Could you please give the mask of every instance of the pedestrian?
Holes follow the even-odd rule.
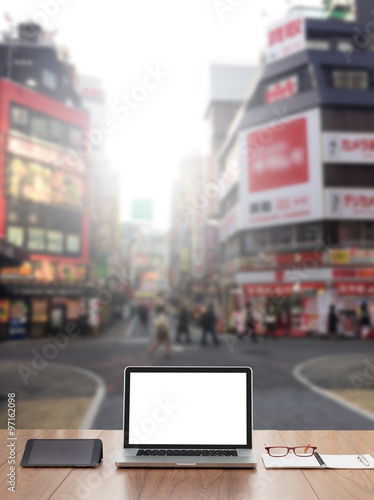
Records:
[[[140,323],[142,327],[143,331],[148,331],[149,315],[149,311],[146,305],[141,303],[138,307],[138,315]]]
[[[165,346],[165,357],[169,358],[171,357],[170,350],[170,339],[169,335],[170,327],[170,323],[168,318],[166,314],[165,307],[159,306],[157,315],[153,323],[156,330],[156,342],[148,351],[148,355],[151,357],[158,348],[164,344]]]
[[[184,334],[186,337],[186,342],[189,343],[191,342],[189,325],[190,319],[190,313],[186,302],[183,302],[178,314],[177,325],[177,335],[176,340],[179,344],[181,335]]]
[[[202,313],[200,320],[200,325],[202,328],[202,334],[201,345],[207,345],[206,337],[208,333],[212,336],[214,344],[217,345],[220,343],[217,336],[215,328],[216,322],[216,316],[214,311],[213,304],[210,303],[207,308],[206,311]]]
[[[275,306],[273,302],[270,297],[269,297],[266,302],[265,307],[264,324],[265,322],[265,335],[266,339],[271,337],[276,339],[276,334],[275,330],[276,324],[276,315]]]
[[[246,307],[244,313],[244,333],[242,337],[240,338],[244,338],[246,336],[250,336],[253,342],[256,343],[257,341],[257,335],[255,321],[252,310],[251,302],[247,302]]]
[[[363,302],[361,305],[361,313],[359,322],[360,328],[360,332],[361,338],[366,339],[369,334],[371,327],[371,321],[369,312],[367,302]]]
[[[331,304],[329,309],[328,320],[328,333],[329,337],[333,338],[337,338],[338,336],[338,325],[339,319],[335,309],[335,305]]]

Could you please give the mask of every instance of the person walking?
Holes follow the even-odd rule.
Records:
[[[271,299],[269,297],[266,302],[265,307],[264,324],[265,322],[265,337],[268,338],[275,338],[276,340],[275,326],[276,328],[276,315],[275,306]]]
[[[328,333],[329,337],[333,338],[337,338],[338,336],[338,325],[339,319],[335,309],[335,305],[331,304],[329,309],[328,320],[328,326],[327,324]]]
[[[186,303],[183,303],[178,313],[177,334],[176,340],[179,344],[182,333],[186,336],[186,342],[189,343],[191,342],[189,326],[190,318],[190,313],[189,311]]]
[[[149,315],[149,311],[147,305],[142,303],[138,306],[138,315],[141,326],[143,331],[148,332]]]
[[[363,302],[361,305],[361,313],[359,321],[361,338],[366,339],[369,334],[371,327],[371,321],[369,312],[367,302]]]
[[[172,353],[170,353],[171,347],[169,334],[170,328],[170,322],[166,314],[165,307],[159,306],[157,315],[153,323],[156,330],[156,343],[147,351],[150,358],[153,354],[160,346],[165,345],[165,357],[170,358]]]
[[[251,302],[247,302],[246,307],[244,314],[244,333],[242,337],[240,338],[244,338],[246,336],[250,336],[253,342],[255,343],[258,341],[257,336],[255,321],[252,310]]]
[[[207,345],[206,337],[208,333],[212,336],[214,344],[217,345],[220,343],[217,336],[215,328],[216,320],[217,319],[214,311],[213,304],[209,304],[205,312],[202,313],[200,320],[200,325],[202,328],[202,332],[201,345]]]

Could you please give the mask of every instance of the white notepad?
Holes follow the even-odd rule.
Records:
[[[314,468],[319,469],[323,468],[336,469],[374,469],[374,460],[372,456],[368,454],[362,455],[367,459],[369,466],[364,465],[358,458],[358,455],[319,455],[319,456],[324,464],[320,464],[316,456],[306,457],[298,457],[291,453],[284,457],[272,457],[267,454],[261,455],[266,469],[283,468]]]

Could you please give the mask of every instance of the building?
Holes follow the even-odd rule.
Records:
[[[82,151],[85,137],[89,129],[89,116],[78,107],[80,100],[66,74],[66,66],[58,63],[56,52],[52,45],[46,46],[40,38],[23,40],[21,27],[18,39],[12,39],[1,45],[0,58],[3,77],[8,63],[7,76],[0,79],[0,129],[1,139],[0,162],[0,237],[26,250],[30,258],[20,266],[2,268],[0,276],[2,302],[9,301],[11,314],[3,331],[8,337],[12,337],[12,324],[22,318],[24,335],[35,337],[43,336],[52,330],[64,331],[66,322],[79,320],[85,313],[86,300],[92,289],[91,282],[89,192],[89,164],[87,156]]]
[[[357,0],[356,5],[357,21],[344,21],[337,19],[336,10],[330,9],[331,16],[325,19],[303,17],[298,10],[269,28],[267,39],[266,61],[256,84],[245,101],[240,119],[228,135],[219,153],[221,175],[230,178],[220,198],[221,219],[220,224],[221,280],[225,286],[227,322],[235,308],[242,307],[247,300],[253,301],[260,317],[266,297],[272,297],[277,306],[277,328],[300,334],[326,331],[326,318],[329,306],[334,303],[344,319],[343,328],[348,335],[355,330],[354,320],[359,304],[368,301],[373,313],[374,279],[374,85],[372,66],[374,45],[371,37],[357,39],[357,29],[366,34],[370,2]]]
[[[90,189],[89,207],[91,229],[90,236],[90,257],[93,267],[92,277],[96,288],[95,294],[90,301],[90,310],[95,309],[96,313],[91,310],[91,317],[97,321],[97,327],[103,329],[113,321],[119,314],[124,297],[126,283],[121,277],[123,273],[123,266],[120,256],[119,190],[118,174],[112,170],[111,166],[106,156],[105,145],[105,135],[101,128],[106,119],[105,94],[101,80],[95,77],[84,75],[78,75],[77,80],[78,93],[84,110],[90,115],[90,133],[89,137],[90,163],[89,179]],[[100,300],[102,294],[100,290],[109,289],[110,280],[115,274],[120,281],[116,293],[110,292],[108,299]]]

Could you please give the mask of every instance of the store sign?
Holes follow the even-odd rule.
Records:
[[[320,124],[319,119],[319,110],[315,109],[268,125],[254,128],[241,134],[241,141],[245,141],[247,156],[246,162],[241,169],[241,213],[243,229],[305,221],[321,218],[323,213],[322,194],[322,176],[319,141]]]
[[[263,128],[250,133],[247,135],[248,158],[249,186],[249,192],[252,193],[308,182],[309,178],[309,163],[307,133],[307,117],[302,117],[285,123],[283,127],[276,132],[270,127]],[[265,137],[266,148],[259,146],[264,142]]]
[[[329,188],[325,189],[326,209],[326,217],[334,219],[374,219],[374,189],[351,189]]]
[[[69,172],[62,175],[54,175],[53,169],[43,164],[32,161],[27,161],[22,158],[14,156],[8,158],[7,171],[6,194],[13,199],[19,199],[31,201],[37,203],[50,204],[73,208],[82,208],[84,201],[84,197],[85,191],[83,179],[76,175]]]
[[[276,296],[280,297],[285,296],[289,296],[297,292],[301,291],[314,290],[316,291],[325,288],[325,284],[321,282],[322,283],[316,283],[291,283],[269,284],[264,284],[244,285],[243,288],[244,296],[248,299],[253,296],[262,296],[267,297]]]
[[[360,249],[350,249],[350,262],[353,264],[373,264],[374,266],[374,250],[372,249],[364,249],[358,248]]]
[[[272,25],[268,30],[267,36],[266,57],[268,63],[270,63],[278,60],[305,49],[306,45],[305,19],[298,14],[298,15],[291,16]]]
[[[205,226],[203,214],[202,210],[198,210],[193,213],[192,219],[192,226],[191,230],[192,242],[192,273],[195,278],[201,278],[204,272],[205,244]]]
[[[348,163],[352,164],[359,163],[374,163],[374,133],[323,132],[323,161],[327,163]]]
[[[27,336],[29,307],[26,301],[22,299],[13,299],[10,303],[10,311],[8,327],[8,338],[18,338]]]
[[[374,296],[374,283],[357,283],[343,282],[339,282],[334,284],[334,286],[337,291],[339,295],[367,296]]]
[[[0,299],[0,324],[3,323],[7,323],[9,318],[9,316],[10,304],[9,299]]]
[[[268,86],[266,92],[265,96],[265,100],[266,104],[270,104],[293,96],[298,93],[298,79],[296,75],[272,84]]]
[[[46,259],[44,260],[37,260],[23,263],[21,266],[17,267],[4,268],[0,270],[0,282],[9,283],[9,282],[48,283],[55,283],[53,282],[74,284],[77,283],[84,283],[87,279],[87,267],[83,264],[73,264],[61,262],[54,262]]]
[[[9,135],[7,143],[7,152],[31,160],[44,163],[56,167],[65,168],[79,174],[84,173],[85,169],[85,164],[80,155],[72,150],[63,151],[39,145],[39,144],[23,140]]]

